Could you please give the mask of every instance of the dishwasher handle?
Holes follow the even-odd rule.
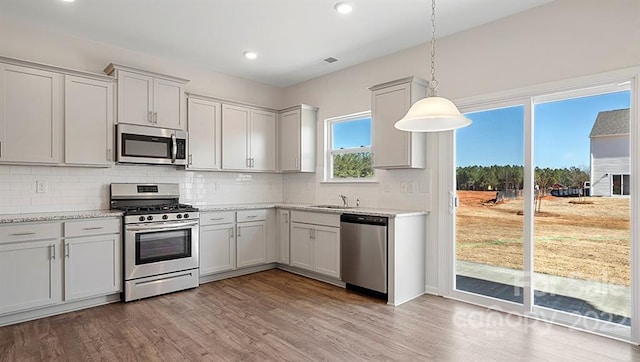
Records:
[[[367,224],[371,225],[388,226],[388,218],[386,217],[365,215],[351,214],[341,214],[341,222],[344,223]]]

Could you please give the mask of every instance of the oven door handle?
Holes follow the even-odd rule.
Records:
[[[171,163],[175,163],[176,162],[177,154],[177,140],[175,134],[172,134],[171,137]]]
[[[141,226],[133,226],[129,225],[124,227],[126,231],[141,231],[150,230],[157,231],[170,230],[181,229],[187,227],[197,226],[199,222],[197,221],[190,221],[192,222],[178,223],[163,223],[149,224]]]

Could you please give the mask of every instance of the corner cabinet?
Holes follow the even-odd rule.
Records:
[[[0,162],[23,163],[56,164],[60,162],[60,154],[61,122],[63,115],[62,103],[63,97],[64,75],[59,73],[11,64],[0,63]]]
[[[276,114],[271,111],[252,108],[238,105],[222,104],[222,157],[222,168],[226,170],[271,171],[276,171]]]
[[[279,123],[280,167],[281,172],[316,172],[316,150],[317,108],[305,104],[281,110]]]
[[[114,161],[113,140],[113,84],[112,80],[104,81],[74,76],[66,76],[65,80],[64,123],[64,145],[65,163],[70,165],[91,166],[110,166]]]
[[[184,103],[184,87],[188,80],[146,71],[112,63],[103,71],[110,75],[114,75],[117,79],[117,123],[124,123],[183,130],[186,128],[185,121],[186,111]]]
[[[405,168],[424,168],[426,163],[426,134],[418,132],[408,132],[395,129],[394,124],[404,116],[413,103],[426,96],[427,82],[415,77],[409,77],[371,87],[372,97],[373,143],[372,142],[373,167],[382,169]]]
[[[186,168],[193,170],[219,170],[221,167],[221,144],[222,140],[221,131],[221,103],[189,95],[188,100],[188,116],[187,120],[188,128],[188,162]]]

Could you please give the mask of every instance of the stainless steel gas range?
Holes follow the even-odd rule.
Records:
[[[199,286],[198,276],[199,258],[199,210],[192,206],[179,203],[179,184],[145,184],[113,183],[111,187],[111,208],[124,211],[124,248],[124,287],[123,298],[125,302]]]

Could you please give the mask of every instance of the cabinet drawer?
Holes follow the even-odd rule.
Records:
[[[87,219],[79,221],[64,222],[64,237],[71,237],[91,235],[121,233],[121,219]]]
[[[291,211],[291,222],[297,222],[316,225],[323,225],[335,227],[340,227],[340,214],[320,213],[300,211]]]
[[[56,239],[60,237],[61,230],[60,223],[32,224],[29,223],[19,224],[20,225],[2,226],[0,228],[0,243],[5,243],[30,240]]]
[[[237,211],[237,223],[244,222],[257,221],[266,220],[266,210],[262,209],[260,210],[249,210]]]
[[[226,211],[224,212],[208,212],[200,214],[200,225],[204,226],[211,225],[233,223],[235,222],[235,211]]]

